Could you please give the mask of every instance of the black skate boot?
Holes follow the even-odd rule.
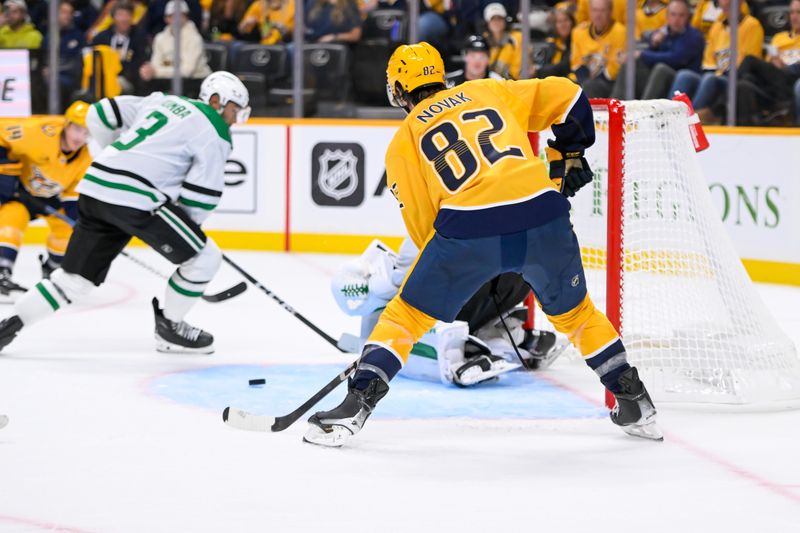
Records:
[[[630,435],[653,440],[663,441],[663,434],[656,423],[656,409],[644,385],[638,376],[638,371],[634,366],[622,373],[618,381],[622,389],[621,393],[615,394],[616,404],[610,413],[611,420],[625,432]]]
[[[318,412],[311,416],[308,420],[310,426],[303,438],[304,442],[331,447],[341,447],[348,441],[351,436],[359,432],[379,401],[388,393],[389,385],[380,378],[374,378],[369,384],[365,390],[349,389],[346,397],[340,405],[329,411]]]
[[[21,295],[28,290],[12,280],[12,272],[10,268],[6,267],[2,267],[0,270],[0,303],[13,303],[17,297]]]
[[[61,266],[55,262],[48,256],[41,254],[38,257],[41,265],[42,279],[49,279],[53,271]]]
[[[199,328],[191,326],[184,322],[173,322],[164,317],[163,312],[159,307],[158,299],[153,298],[152,302],[155,318],[155,329],[156,347],[159,352],[209,354],[214,353],[213,336]]]
[[[23,328],[23,324],[19,316],[15,315],[5,319],[0,322],[0,351],[6,346],[11,343],[18,333]]]
[[[533,370],[543,370],[549,367],[569,345],[567,340],[560,341],[553,332],[540,330],[525,330],[525,335],[523,341],[517,346],[523,351],[522,355],[528,369]]]

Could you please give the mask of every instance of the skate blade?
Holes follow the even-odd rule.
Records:
[[[470,368],[458,378],[454,379],[454,384],[464,387],[476,385],[494,379],[500,375],[513,371],[521,367],[519,364],[508,363],[507,361],[498,361],[492,364],[492,369],[488,371],[482,371],[477,367]]]
[[[200,348],[190,348],[170,343],[160,339],[156,339],[156,350],[161,353],[182,354],[197,354],[204,355],[213,354],[215,350],[213,344]]]
[[[632,436],[657,441],[663,441],[664,439],[663,433],[654,420],[648,423],[640,425],[636,425],[620,426],[625,433]]]
[[[329,432],[325,431],[317,425],[311,424],[303,438],[303,442],[326,447],[338,448],[344,446],[352,435],[350,431],[341,426],[333,426]]]

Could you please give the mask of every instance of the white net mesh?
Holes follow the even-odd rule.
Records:
[[[622,332],[630,362],[638,367],[652,395],[659,400],[741,403],[800,397],[800,359],[792,342],[777,326],[753,286],[733,246],[712,203],[692,145],[684,106],[673,101],[626,102],[625,107],[623,221]],[[608,111],[595,109],[597,143],[586,153],[596,180],[572,200],[572,219],[582,250],[589,292],[598,307],[605,310],[606,235],[608,176]],[[539,311],[536,326],[545,322]]]

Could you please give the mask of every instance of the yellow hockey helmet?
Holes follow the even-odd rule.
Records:
[[[389,60],[387,68],[387,93],[392,106],[401,107],[402,94],[397,93],[399,89],[404,93],[410,93],[423,86],[437,84],[445,84],[445,73],[444,64],[441,56],[437,50],[427,42],[422,42],[415,44],[403,45],[396,49]]]
[[[68,107],[64,115],[67,122],[73,123],[81,127],[86,128],[86,119],[90,104],[83,101],[77,100]]]

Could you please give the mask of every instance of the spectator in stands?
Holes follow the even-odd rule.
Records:
[[[277,44],[291,40],[294,26],[295,0],[255,0],[248,8],[238,27],[240,34],[244,35],[255,33],[260,43],[267,45]]]
[[[59,1],[58,19],[60,43],[59,48],[59,61],[57,67],[57,76],[61,89],[62,97],[67,97],[79,87],[82,67],[82,50],[85,45],[83,33],[74,26],[74,7],[68,0]],[[45,34],[42,43],[42,48],[49,49],[48,42],[49,35]],[[50,70],[48,66],[46,77],[50,77]]]
[[[104,5],[100,14],[93,25],[88,32],[89,40],[92,42],[97,35],[111,27],[113,23],[113,12],[114,8],[118,2],[124,2],[130,4],[133,10],[133,14],[132,21],[134,25],[140,26],[142,21],[145,20],[148,12],[148,6],[144,0],[111,0]]]
[[[172,30],[172,17],[179,17],[181,54],[180,59],[180,72],[182,78],[202,79],[211,73],[204,51],[202,38],[195,24],[188,18],[189,8],[183,0],[170,0],[166,5],[164,12],[165,16],[165,29],[154,37],[151,61],[142,64],[139,71],[141,78],[146,81],[154,79],[168,79],[173,77],[175,52],[174,43],[175,39]]]
[[[207,14],[208,20],[204,19],[203,34],[208,36],[211,41],[249,40],[256,41],[260,39],[255,34],[252,39],[248,34],[249,32],[240,33],[239,24],[245,17],[249,7],[263,4],[265,0],[257,0],[251,4],[249,0],[212,0]]]
[[[668,0],[642,0],[637,8],[636,13],[636,38],[648,41],[651,33],[666,25]]]
[[[706,39],[714,22],[721,19],[722,14],[722,10],[718,5],[717,0],[698,0],[696,4],[692,20],[691,25],[701,31]],[[745,0],[740,0],[740,7],[743,14],[750,14],[750,10]]]
[[[612,19],[612,0],[590,0],[590,21],[579,25],[573,30],[570,65],[576,80],[581,85],[586,96],[590,98],[604,98],[609,96],[620,67],[620,55],[625,51],[626,37],[625,27]]]
[[[352,43],[360,40],[362,29],[362,20],[355,0],[309,0],[306,6],[306,22],[305,37],[307,42],[316,43],[341,42]]]
[[[473,35],[467,38],[466,43],[462,49],[462,56],[464,60],[464,68],[447,74],[446,81],[454,86],[468,81],[488,78],[499,79],[503,79],[500,75],[490,69],[490,51],[487,43],[483,36],[477,35]]]
[[[640,99],[664,98],[670,96],[668,92],[677,72],[682,69],[688,69],[697,73],[701,73],[701,65],[705,43],[701,32],[689,25],[691,15],[688,0],[670,0],[667,10],[666,25],[650,33],[648,49],[636,52],[636,63],[635,98]],[[625,80],[626,64],[622,64],[621,69],[614,86],[612,97],[621,99],[625,97]]]
[[[145,31],[148,36],[153,36],[163,31],[165,26],[166,5],[173,0],[149,0],[144,25]],[[199,0],[184,0],[189,10],[189,18],[194,24],[197,29],[202,28],[203,11]],[[134,22],[139,25],[138,19]]]
[[[766,61],[753,56],[746,56],[740,66],[738,75],[737,124],[745,126],[768,125],[775,114],[784,112],[791,107],[793,96],[793,88],[800,78],[800,0],[791,0],[789,7],[790,30],[775,34],[768,49],[768,56]]]
[[[36,49],[40,48],[42,41],[42,35],[28,20],[27,6],[24,0],[6,0],[3,4],[3,17],[6,21],[0,28],[0,48],[17,48]]]
[[[418,39],[429,43],[439,49],[443,49],[445,44],[445,40],[451,29],[451,10],[453,2],[446,0],[408,0],[411,1],[418,1],[422,4],[417,24],[418,30]]]
[[[548,55],[549,61],[545,64],[541,66],[533,65],[532,71],[532,75],[538,78],[542,78],[550,76],[568,76],[571,70],[570,65],[571,43],[571,35],[575,25],[575,20],[569,3],[568,5],[558,5],[554,11],[554,19],[553,36],[547,38],[547,42],[551,45],[551,50]]]
[[[139,68],[146,59],[145,55],[147,46],[146,37],[141,29],[134,26],[134,6],[128,2],[120,0],[116,2],[111,12],[113,25],[96,36],[92,42],[93,45],[109,45],[119,56],[122,68],[120,84],[124,93],[129,94],[134,92],[139,78]]]
[[[589,9],[590,0],[577,0],[575,16],[576,22],[579,25],[590,22],[590,7]],[[612,0],[612,16],[613,20],[625,26],[627,14],[626,0]]]
[[[483,13],[484,20],[488,26],[484,36],[490,48],[490,69],[502,77],[509,79],[518,79],[520,74],[522,61],[521,32],[508,30],[508,16],[505,6],[497,1],[486,6]]]
[[[688,95],[701,118],[709,122],[716,113],[711,110],[712,106],[719,105],[720,98],[724,97],[727,87],[727,72],[730,66],[730,37],[727,14],[731,0],[717,0],[722,12],[721,18],[712,25],[706,45],[702,67],[705,73],[701,75],[692,69],[683,69],[678,72],[669,94],[679,91]],[[739,65],[747,54],[761,58],[764,36],[763,28],[757,19],[740,11],[738,30],[738,56],[736,60]]]

